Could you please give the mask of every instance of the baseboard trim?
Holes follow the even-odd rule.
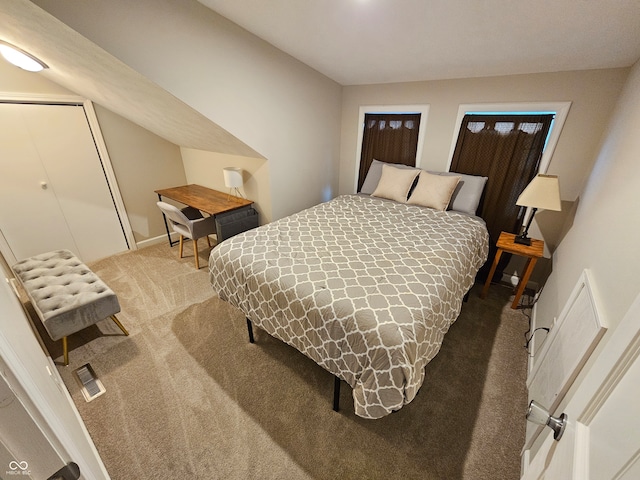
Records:
[[[164,243],[169,244],[166,233],[163,235],[147,239],[136,243],[136,248],[142,248],[150,246]],[[171,232],[170,236],[172,242],[179,242],[179,235],[175,232]],[[214,239],[217,237],[213,234],[209,236]],[[192,241],[185,237],[185,242]]]
[[[165,234],[163,235],[147,239],[136,243],[138,248],[142,248],[163,243],[168,243],[167,235]],[[179,241],[179,235],[174,232],[170,233],[172,241]]]

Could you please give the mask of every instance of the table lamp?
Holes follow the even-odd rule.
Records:
[[[528,231],[534,216],[538,208],[547,210],[560,211],[561,206],[558,177],[554,175],[537,174],[522,192],[516,201],[516,205],[533,208],[524,230],[521,235],[515,237],[514,242],[520,244],[527,245],[531,245],[531,240],[528,236]]]
[[[235,195],[244,198],[240,193],[239,189],[243,184],[243,178],[242,169],[237,167],[224,167],[223,172],[225,185],[229,190],[229,197],[233,191]]]

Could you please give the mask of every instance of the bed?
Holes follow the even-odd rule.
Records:
[[[459,314],[464,296],[473,284],[476,273],[486,260],[488,251],[488,235],[483,220],[471,213],[451,210],[450,191],[445,208],[432,208],[406,200],[418,192],[423,173],[416,173],[407,190],[401,187],[399,201],[386,197],[379,187],[387,177],[385,169],[381,177],[370,182],[376,186],[368,195],[366,181],[362,193],[338,196],[332,200],[225,240],[212,250],[209,260],[209,274],[211,285],[220,298],[240,309],[251,323],[295,348],[353,388],[355,415],[372,419],[380,418],[412,402],[423,382],[427,363],[437,354],[446,333]],[[405,184],[411,175],[406,173]]]

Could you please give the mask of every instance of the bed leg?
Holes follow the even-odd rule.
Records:
[[[250,321],[247,317],[246,319],[247,324],[249,339],[250,343],[254,343],[254,338],[252,324],[251,319]]]
[[[468,302],[469,298],[469,291],[468,291],[463,298],[463,301],[464,303]]]
[[[341,380],[336,376],[334,376],[334,391],[333,406],[333,410],[337,412],[339,411],[340,389],[341,384]]]

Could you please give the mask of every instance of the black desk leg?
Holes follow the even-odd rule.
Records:
[[[164,221],[166,231],[169,243],[171,247],[180,242],[177,241],[172,241],[168,224],[166,217],[164,213],[162,213]],[[162,197],[159,193],[158,196],[159,201],[162,201]]]

